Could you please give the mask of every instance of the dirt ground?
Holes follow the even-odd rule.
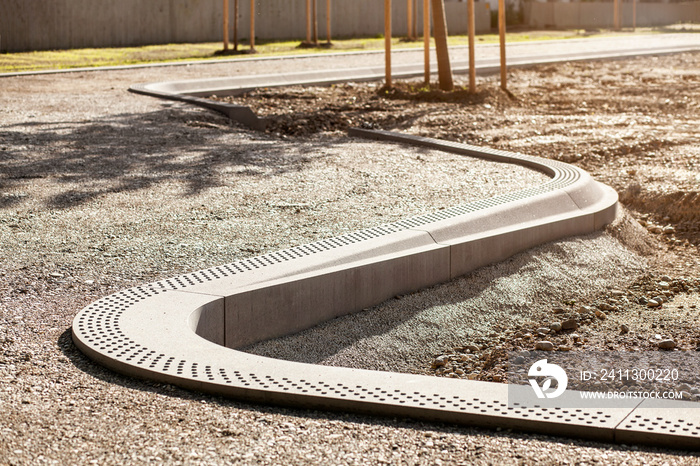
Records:
[[[506,330],[503,335],[487,335],[436,355],[431,368],[436,375],[507,382],[506,362],[509,352],[533,349],[538,341],[549,341],[560,351],[617,350],[658,350],[660,341],[670,339],[678,350],[700,351],[700,331],[697,326],[700,267],[700,98],[700,53],[621,60],[541,66],[510,71],[507,92],[501,91],[495,78],[480,80],[477,94],[469,94],[463,77],[457,77],[457,90],[445,93],[418,81],[400,82],[391,90],[376,84],[353,83],[328,87],[298,87],[281,90],[265,89],[220,100],[247,105],[268,120],[268,133],[283,139],[302,137],[319,132],[343,130],[353,126],[388,129],[508,150],[564,161],[586,169],[597,179],[617,189],[624,207],[649,234],[624,239],[625,243],[653,259],[648,275],[634,282],[625,290],[610,290],[587,302],[552,303],[553,319]],[[541,331],[566,320],[576,320],[576,329]],[[658,308],[649,307],[648,301],[666,292],[668,297]],[[614,225],[612,234],[629,235],[632,230],[623,224]],[[694,386],[687,399],[700,399],[700,391]]]

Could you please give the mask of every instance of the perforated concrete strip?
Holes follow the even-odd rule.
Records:
[[[629,443],[638,442],[697,447],[700,424],[696,411],[677,403],[669,404],[684,415],[665,424],[650,419],[666,415],[646,410],[636,402],[593,409],[567,409],[565,399],[576,394],[567,393],[559,405],[508,406],[508,385],[464,380],[313,365],[277,360],[244,353],[234,349],[254,342],[298,331],[323,321],[379,303],[395,295],[442,282],[535,245],[566,236],[588,233],[615,219],[617,196],[613,190],[596,182],[584,171],[560,162],[393,133],[356,130],[352,134],[428,146],[455,153],[526,165],[543,171],[553,178],[541,186],[436,212],[136,287],[105,297],[77,313],[73,325],[73,341],[90,358],[118,372],[214,394],[263,403],[398,416],[471,425],[506,428]]]

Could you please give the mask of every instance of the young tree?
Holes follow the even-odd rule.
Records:
[[[439,89],[447,91],[452,91],[454,87],[448,48],[447,43],[448,34],[444,6],[444,0],[432,0],[434,32],[438,65],[438,69]]]

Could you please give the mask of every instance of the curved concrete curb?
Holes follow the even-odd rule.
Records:
[[[648,442],[676,447],[697,448],[700,432],[700,419],[690,418],[686,403],[673,402],[670,407],[679,408],[675,421],[664,410],[664,419],[674,426],[652,426],[653,409],[637,402],[611,403],[606,407],[572,409],[565,404],[577,395],[570,391],[555,404],[550,400],[530,406],[508,405],[508,391],[531,388],[464,380],[303,364],[255,356],[234,349],[254,342],[302,330],[323,321],[379,303],[395,295],[439,283],[541,243],[563,237],[590,232],[615,219],[617,194],[579,169],[560,162],[388,132],[353,130],[354,135],[416,144],[457,153],[530,166],[548,173],[553,179],[540,186],[244,260],[125,290],[103,298],[77,313],[73,323],[73,339],[78,348],[95,361],[124,374],[173,384],[189,389],[256,402],[407,417],[480,426],[509,428],[608,441]]]

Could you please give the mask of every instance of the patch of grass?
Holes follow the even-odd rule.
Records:
[[[240,41],[239,48],[240,54],[222,54],[223,46],[221,42],[153,45],[136,47],[93,48],[0,54],[0,73],[47,70],[157,63],[196,60],[213,60],[249,56],[246,52],[248,48],[246,41]],[[372,38],[344,38],[334,39],[331,48],[322,40],[318,48],[300,47],[301,41],[261,41],[256,44],[256,56],[277,56],[316,53],[329,53],[341,51],[358,51],[383,50],[384,40],[380,37]],[[582,30],[566,30],[562,31],[516,31],[507,33],[507,42],[514,42],[569,39],[595,36],[612,35],[611,31],[597,31],[593,33]],[[422,47],[422,39],[410,42],[398,37],[393,40],[392,47],[397,49]],[[468,45],[467,35],[456,35],[449,38],[449,45],[453,46]],[[498,43],[498,34],[484,34],[477,36],[478,43]],[[650,29],[638,29],[639,32],[650,33]]]

